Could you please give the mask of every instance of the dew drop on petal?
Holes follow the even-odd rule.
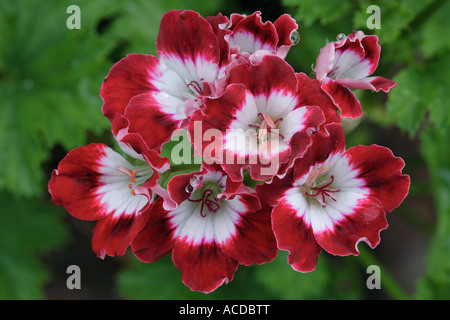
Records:
[[[300,35],[298,31],[295,30],[291,33],[290,38],[290,39],[292,43],[292,45],[297,45],[300,41]]]
[[[337,40],[341,40],[345,38],[347,36],[343,33],[341,33],[337,35]]]

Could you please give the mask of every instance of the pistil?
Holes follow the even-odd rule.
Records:
[[[332,174],[330,177],[330,181],[324,185],[319,187],[314,187],[310,188],[310,191],[314,191],[314,193],[305,192],[305,194],[309,197],[314,198],[320,202],[325,209],[326,205],[326,198],[324,197],[327,197],[333,200],[333,201],[337,201],[336,200],[332,195],[334,193],[341,191],[340,189],[336,189],[332,190],[333,189],[328,189],[334,181],[334,177]]]
[[[205,217],[207,216],[204,212],[204,207],[206,206],[208,210],[209,213],[217,213],[217,211],[222,208],[219,201],[214,195],[212,200],[211,197],[214,193],[212,189],[205,189],[203,192],[202,197],[199,199],[192,199],[188,198],[187,200],[191,201],[192,202],[201,202],[200,216]]]
[[[278,118],[277,120],[273,121],[267,114],[259,113],[258,115],[261,119],[262,120],[261,124],[251,124],[249,125],[250,127],[258,129],[258,140],[263,140],[266,136],[270,139],[271,139],[271,135],[270,137],[269,134],[273,134],[277,135],[283,139],[284,139],[284,136],[276,132],[275,132],[271,130],[277,129],[277,123],[281,122],[284,118]]]
[[[201,83],[198,82],[194,80],[187,84],[187,87],[192,90],[192,91],[198,95],[203,95],[204,93],[204,89]]]

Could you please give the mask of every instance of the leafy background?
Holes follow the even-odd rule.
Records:
[[[171,0],[105,1],[7,0],[0,3],[0,299],[450,299],[450,118],[448,89],[450,85],[450,43],[447,36],[450,32],[450,1],[432,0],[376,1],[381,10],[381,29],[367,30],[366,23],[369,16],[365,9],[373,3],[363,0],[327,0],[233,1]],[[274,262],[259,266],[239,268],[233,281],[208,295],[191,291],[182,284],[180,275],[168,256],[152,264],[141,263],[130,254],[115,258],[97,259],[90,246],[93,223],[74,219],[61,208],[52,204],[47,188],[50,173],[70,149],[92,142],[111,144],[109,123],[101,114],[100,86],[112,65],[131,52],[156,54],[155,42],[161,16],[170,9],[193,9],[204,15],[262,12],[263,20],[274,20],[282,13],[290,13],[300,25],[301,43],[291,49],[287,59],[297,72],[310,73],[320,48],[339,33],[349,33],[357,29],[380,36],[382,54],[377,74],[397,81],[399,85],[389,93],[358,92],[366,115],[347,136],[347,146],[376,143],[390,148],[407,163],[404,170],[412,179],[410,194],[401,206],[388,216],[390,227],[381,233],[382,241],[374,251],[360,244],[361,256],[340,258],[321,253],[316,271],[306,274],[297,273],[286,264],[286,252],[281,252]],[[67,267],[73,263],[81,267],[82,290],[67,290]],[[381,267],[381,290],[366,289],[367,267],[373,263]],[[67,7],[73,3],[81,8],[81,30],[70,30],[66,27]]]

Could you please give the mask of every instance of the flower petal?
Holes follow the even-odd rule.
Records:
[[[381,47],[378,43],[378,37],[374,35],[371,35],[367,36],[361,37],[361,45],[363,46],[365,54],[365,59],[369,61],[370,65],[369,74],[370,75],[374,72],[378,66],[380,57]]]
[[[313,271],[316,267],[318,256],[321,252],[321,248],[317,243],[314,237],[310,224],[305,221],[305,217],[307,208],[305,206],[302,211],[297,205],[293,205],[289,201],[294,202],[298,201],[302,203],[304,201],[298,193],[298,198],[282,199],[274,208],[272,212],[272,223],[278,246],[280,249],[289,251],[288,262],[294,270],[301,272],[308,272]]]
[[[334,80],[339,84],[345,87],[357,89],[366,89],[378,92],[381,90],[388,93],[390,89],[396,86],[396,82],[382,77],[376,76],[378,77],[366,77],[359,80],[354,79],[350,78],[341,78]]]
[[[319,228],[319,223],[313,223],[314,236],[317,242],[323,249],[332,254],[342,256],[353,254],[354,255],[360,255],[357,246],[360,241],[366,242],[371,248],[375,248],[380,242],[380,231],[386,229],[388,226],[383,208],[380,202],[372,197],[354,193],[342,191],[336,194],[336,205],[332,203],[328,204],[324,209],[319,206],[315,206],[316,210],[312,210],[311,215],[320,215],[324,220]]]
[[[217,78],[219,74],[220,52],[218,39],[214,33],[211,25],[196,12],[188,10],[171,10],[162,16],[157,42],[157,50],[162,64],[166,66],[169,70],[162,70],[165,78],[161,82],[165,85],[160,90],[177,97],[176,92],[179,91],[178,97],[190,98],[194,99],[198,96],[204,94],[202,84],[204,82],[213,83]],[[176,88],[170,88],[177,82]],[[169,76],[171,72],[175,74]],[[191,85],[195,82],[195,86]]]
[[[255,66],[251,65],[239,65],[230,70],[229,83],[243,83],[254,96],[258,96],[262,94],[269,96],[274,91],[283,92],[284,95],[290,95],[293,97],[297,92],[297,81],[294,70],[292,68],[287,62],[279,57],[270,55],[265,55],[261,62]]]
[[[309,78],[306,74],[302,73],[297,73],[298,86],[297,91],[298,89],[298,104],[301,106],[317,106],[321,109],[324,114],[325,118],[325,122],[321,125],[322,127],[329,123],[341,123],[341,118],[338,113],[339,109],[333,100],[328,94],[321,89],[321,84],[319,80]]]
[[[223,253],[219,246],[215,243],[210,243],[194,244],[184,241],[178,241],[175,245],[172,252],[172,258],[175,265],[182,274],[182,280],[184,284],[194,291],[200,291],[206,293],[212,292],[219,286],[232,280],[239,264],[234,259]]]
[[[157,57],[143,54],[129,54],[113,66],[109,72],[103,83],[100,91],[100,95],[104,102],[102,109],[103,113],[112,123],[116,114],[123,114],[128,103],[133,96],[143,93],[155,90],[155,86],[151,83],[159,67],[159,61]]]
[[[121,129],[116,137],[119,146],[126,154],[135,159],[139,159],[148,163],[158,172],[164,172],[169,169],[170,164],[169,159],[165,157],[163,158],[154,150],[150,150],[147,145],[143,140],[141,135],[134,133],[127,133],[127,129]],[[156,180],[159,178],[159,174],[153,174]],[[146,186],[150,187],[152,186],[146,183]],[[153,185],[156,184],[155,180]]]
[[[288,14],[283,14],[274,21],[274,25],[276,29],[278,37],[278,42],[277,47],[278,45],[277,55],[283,58],[285,58],[290,47],[298,43],[298,41],[295,43],[292,42],[292,34],[297,31],[298,25],[295,20]],[[284,52],[281,56],[279,51],[281,47],[286,47],[285,49],[281,49]]]
[[[292,167],[287,170],[285,174],[281,176],[276,176],[272,179],[262,184],[256,185],[256,192],[261,202],[270,206],[274,206],[281,200],[285,193],[288,189],[292,188],[293,174],[293,169]]]
[[[365,181],[366,187],[370,189],[370,194],[381,202],[385,211],[390,212],[399,206],[408,193],[410,184],[410,179],[408,175],[402,175],[401,172],[405,164],[401,158],[395,157],[390,149],[377,145],[369,146],[356,146],[349,149],[345,152],[345,157],[349,159],[349,165],[359,172],[358,177]]]
[[[172,132],[180,127],[183,119],[185,119],[183,102],[164,93],[158,93],[154,92],[139,95],[132,98],[126,110],[125,115],[129,120],[129,126],[128,131],[131,133],[138,133],[144,140],[150,149],[160,152],[162,145],[170,140]]]
[[[351,42],[344,47],[339,48],[335,49],[333,68],[335,70],[333,73],[333,79],[342,78],[346,78],[361,79],[370,75],[373,68],[372,62],[365,58],[365,51],[358,42]],[[328,75],[331,77],[331,74]]]
[[[323,164],[332,157],[337,154],[342,155],[345,150],[345,135],[343,129],[340,124],[336,123],[326,124],[324,132],[319,132],[311,136],[313,141],[311,146],[303,156],[294,164],[293,179],[295,181],[307,175],[313,166],[319,164]]]
[[[173,236],[173,230],[166,212],[168,211],[163,208],[164,199],[160,198],[155,201],[155,202],[151,209],[145,225],[139,233],[133,240],[131,244],[133,252],[139,260],[148,263],[153,262],[161,258],[170,252],[174,246],[175,240]]]
[[[328,72],[332,70],[335,56],[335,47],[333,43],[329,43],[319,50],[321,51],[320,52],[317,58],[316,63],[315,71],[316,73],[316,78],[320,81],[324,80],[327,76]]]
[[[156,44],[157,44],[158,56],[163,59],[174,57],[179,60],[186,61],[196,61],[200,58],[207,62],[217,66],[220,58],[219,45],[216,37],[210,24],[195,11],[185,10],[172,10],[163,15],[161,20],[159,32]]]
[[[253,53],[259,50],[265,50],[274,53],[276,52],[278,37],[275,27],[271,22],[262,23],[261,18],[261,12],[257,11],[253,13],[253,14],[242,19],[233,27],[233,32],[229,38],[230,47],[239,47],[239,52]]]
[[[232,33],[232,31],[224,27],[225,26],[230,23],[229,19],[225,16],[219,13],[215,16],[211,16],[205,18],[210,24],[212,26],[213,30],[217,37],[219,42],[220,52],[220,58],[219,67],[225,67],[230,61],[230,55],[229,44],[227,40],[224,40],[226,36]]]
[[[168,213],[171,222],[175,230],[174,236],[190,243],[194,245],[198,245],[202,243],[221,243],[232,237],[235,233],[235,224],[239,221],[241,212],[246,212],[246,208],[243,204],[238,208],[230,208],[227,206],[218,210],[216,213],[207,213],[202,217],[201,210],[202,205],[198,202],[193,202],[186,200],[173,210]]]
[[[374,90],[378,92],[379,91],[381,90],[385,92],[389,92],[390,89],[395,87],[396,86],[396,82],[392,81],[393,80],[387,79],[379,76],[375,76],[377,77],[373,77],[370,81],[370,83],[374,88]]]
[[[240,210],[241,204],[236,205],[236,202],[244,202],[247,208],[247,212],[240,212],[240,218],[235,227],[236,228],[234,236],[230,238],[220,245],[222,251],[236,260],[239,264],[243,264],[248,266],[254,264],[260,264],[272,261],[277,256],[277,248],[276,243],[271,226],[271,207],[264,205],[260,211],[251,203],[255,202],[256,197],[249,195],[240,195],[226,202],[226,210]]]
[[[341,117],[359,118],[362,114],[362,107],[359,101],[350,89],[345,87],[334,81],[328,78],[322,82],[321,87],[328,95],[339,108],[341,111]]]
[[[144,226],[148,213],[147,209],[143,214],[135,216],[111,217],[109,216],[98,221],[97,222],[93,230],[92,246],[98,257],[103,259],[105,255],[112,256],[121,256],[125,254],[126,250],[130,245],[132,241],[138,233]]]

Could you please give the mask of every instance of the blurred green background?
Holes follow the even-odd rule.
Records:
[[[2,0],[0,7],[0,299],[450,299],[450,100],[447,91],[450,87],[450,18],[450,1],[434,0],[376,1],[380,9],[381,29],[368,30],[366,23],[371,14],[366,11],[373,2],[361,0],[302,0],[258,1],[220,0],[112,1]],[[91,248],[91,231],[94,223],[77,220],[52,203],[47,188],[50,173],[70,149],[92,142],[101,142],[112,146],[109,123],[101,114],[102,99],[98,96],[102,81],[113,64],[129,53],[156,54],[155,42],[161,16],[170,9],[193,9],[205,17],[220,12],[228,16],[233,12],[249,14],[261,10],[263,20],[274,20],[283,13],[290,13],[298,21],[301,43],[291,49],[286,60],[299,72],[310,74],[319,50],[328,38],[332,42],[339,33],[350,34],[354,29],[379,36],[382,49],[380,64],[375,74],[396,80],[399,84],[389,93],[358,92],[365,114],[358,126],[347,134],[347,146],[376,143],[388,147],[407,162],[403,173],[410,174],[412,182],[410,194],[400,207],[388,215],[389,228],[381,233],[382,242],[375,250],[367,250],[366,244],[360,244],[360,257],[335,257],[323,252],[314,273],[302,274],[293,271],[286,263],[287,255],[282,251],[274,262],[259,266],[238,268],[233,281],[208,295],[191,291],[181,283],[181,277],[168,256],[152,264],[140,263],[130,252],[122,257],[97,259]],[[73,263],[81,268],[81,290],[70,290],[66,287],[67,267]],[[368,266],[374,264],[381,267],[381,289],[369,290],[366,285]],[[78,5],[81,10],[81,28],[70,30],[65,26],[70,14],[66,12],[68,5]]]

